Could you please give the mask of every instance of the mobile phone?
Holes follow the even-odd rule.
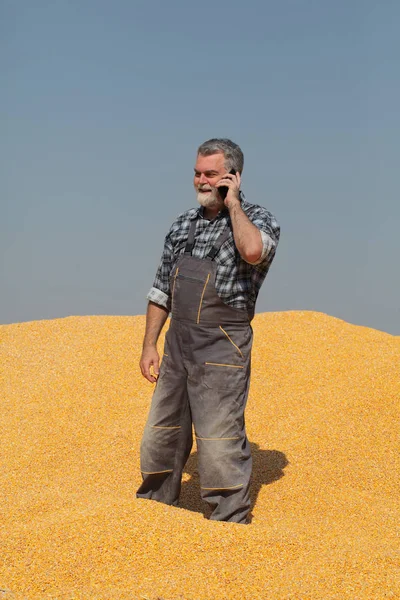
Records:
[[[225,200],[226,197],[229,189],[227,186],[222,186],[218,188],[218,191],[222,200]],[[232,169],[228,172],[231,174],[236,174],[236,170]]]

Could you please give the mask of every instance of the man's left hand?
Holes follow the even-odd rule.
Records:
[[[240,203],[240,189],[241,177],[239,172],[234,173],[236,174],[227,173],[223,178],[219,180],[215,186],[217,188],[224,186],[228,187],[228,191],[226,197],[224,201],[225,206],[229,209],[233,207],[235,204]]]

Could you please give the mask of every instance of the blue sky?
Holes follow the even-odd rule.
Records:
[[[347,0],[334,2],[305,0],[255,1],[123,1],[65,0],[37,2],[0,0],[0,197],[2,218],[0,224],[0,323],[94,314],[127,315],[143,314],[162,248],[164,235],[177,214],[197,204],[191,180],[197,145],[211,137],[229,137],[241,145],[246,157],[242,188],[248,200],[267,207],[281,224],[281,238],[276,257],[259,296],[257,311],[316,310],[358,324],[400,335],[400,281],[398,264],[400,255],[398,161],[400,86],[399,74],[400,46],[398,31],[400,4],[394,1]]]

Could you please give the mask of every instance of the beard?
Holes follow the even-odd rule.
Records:
[[[206,192],[198,188],[197,191],[197,200],[202,207],[209,208],[222,208],[223,204],[224,204],[219,195],[217,188],[211,188],[211,191]]]

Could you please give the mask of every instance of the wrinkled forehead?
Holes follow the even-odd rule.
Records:
[[[208,156],[204,156],[199,154],[197,157],[195,168],[198,172],[213,171],[225,171],[225,159],[223,153],[217,153]]]

